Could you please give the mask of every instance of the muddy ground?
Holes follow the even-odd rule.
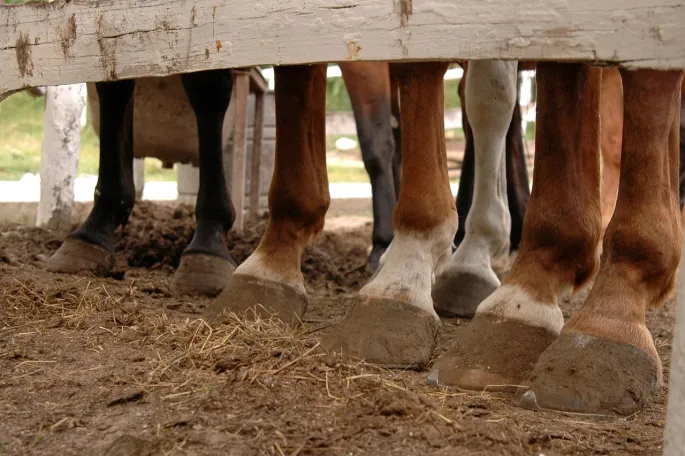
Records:
[[[370,276],[364,265],[370,241],[371,224],[344,229],[339,222],[306,251],[303,268],[312,300],[302,328],[291,331],[272,321],[248,322],[236,320],[213,331],[198,318],[209,299],[173,297],[168,291],[171,274],[193,231],[192,207],[140,204],[117,245],[119,263],[112,277],[100,278],[50,274],[41,269],[43,261],[61,245],[60,237],[42,229],[14,226],[0,228],[0,454],[209,455],[357,455],[449,455],[660,454],[665,416],[666,391],[658,393],[646,409],[630,417],[591,420],[577,415],[534,412],[517,408],[506,394],[435,389],[425,385],[425,372],[391,371],[322,354],[316,349],[320,339],[344,315],[350,298]],[[668,374],[674,312],[672,301],[659,311],[649,313],[648,322]],[[256,245],[266,222],[251,223],[243,234],[229,236],[230,247],[237,261],[243,261]],[[448,346],[455,329],[467,321],[442,320],[438,354]],[[566,316],[581,302],[581,295],[562,305]]]

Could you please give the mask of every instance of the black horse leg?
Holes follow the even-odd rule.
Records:
[[[518,97],[514,108],[511,122],[507,133],[505,154],[508,204],[511,218],[510,251],[517,251],[519,246],[523,229],[523,221],[530,194],[530,190],[527,163],[525,155],[521,108]]]
[[[397,81],[391,76],[391,110],[392,116],[391,123],[395,145],[394,154],[392,162],[395,192],[399,197],[400,183],[401,179],[402,159],[401,125],[400,120],[399,89]]]
[[[462,119],[462,126],[464,131],[465,141],[465,149],[463,158],[459,184],[456,199],[456,205],[458,216],[459,224],[454,243],[456,247],[463,241],[465,234],[466,219],[473,200],[475,173],[475,148],[473,136],[466,112],[465,104],[467,101],[465,98],[465,84],[467,67],[464,67],[464,73],[458,85],[458,92],[460,100]]]
[[[100,158],[98,180],[95,191],[93,208],[85,222],[74,232],[67,237],[61,247],[47,262],[47,269],[51,271],[71,273],[88,272],[100,275],[107,274],[114,265],[114,234],[116,229],[127,222],[135,201],[135,191],[133,177],[133,92],[136,80],[122,80],[111,82],[100,82],[96,83],[100,106]]]
[[[226,184],[223,168],[222,149],[222,131],[224,118],[229,104],[233,82],[232,70],[211,70],[202,72],[184,74],[182,80],[185,91],[196,117],[199,142],[200,172],[200,182],[195,211],[196,219],[196,228],[192,241],[183,252],[180,265],[172,281],[172,292],[179,294],[195,294],[216,295],[222,290],[230,278],[236,265],[226,246],[225,234],[232,226],[236,216]]]
[[[392,215],[397,198],[393,170],[393,159],[395,151],[391,121],[391,101],[389,67],[386,63],[366,62],[354,62],[340,65],[353,108],[363,161],[371,182],[374,225],[372,236],[373,247],[368,259],[369,266],[375,270],[381,257],[393,239]]]

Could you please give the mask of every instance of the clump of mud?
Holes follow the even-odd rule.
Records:
[[[185,204],[164,204],[144,201],[136,203],[127,225],[118,231],[115,246],[117,265],[112,277],[123,278],[127,268],[164,269],[172,270],[178,267],[182,252],[192,239],[195,228],[194,206]],[[303,254],[302,271],[308,284],[327,288],[344,287],[359,287],[369,279],[370,273],[366,265],[367,250],[371,242],[371,228],[366,226],[362,228],[323,233]],[[45,260],[57,250],[63,241],[59,236],[45,229],[12,224],[0,227],[0,262],[8,264],[28,263],[36,265]],[[232,230],[227,234],[227,245],[231,254],[238,264],[244,261],[256,248],[266,228],[267,217],[263,216],[259,220],[247,222],[243,231],[239,233]]]
[[[120,234],[120,238],[115,246],[118,259],[129,267],[152,268],[168,265],[176,268],[179,264],[181,254],[192,238],[195,225],[194,209],[191,205],[183,204],[175,205],[157,204],[145,201],[138,201],[133,209],[127,225],[123,229]]]

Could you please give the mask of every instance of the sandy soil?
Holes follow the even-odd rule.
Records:
[[[111,278],[98,278],[51,274],[40,269],[43,262],[62,243],[57,235],[41,229],[13,226],[0,226],[0,454],[213,455],[357,455],[454,455],[660,454],[665,416],[666,391],[657,394],[647,408],[634,416],[599,420],[575,415],[534,412],[517,408],[506,394],[433,389],[425,384],[425,372],[391,371],[326,355],[316,349],[321,337],[345,314],[348,300],[370,276],[364,265],[372,228],[357,216],[352,230],[339,220],[304,254],[303,269],[312,298],[303,327],[293,331],[273,321],[246,322],[237,320],[212,331],[199,317],[208,300],[173,297],[167,289],[180,254],[193,233],[192,207],[147,204],[137,207],[117,246],[119,263]],[[674,302],[669,302],[662,310],[649,313],[648,322],[668,374]],[[230,235],[229,244],[236,259],[241,262],[254,249],[266,222],[251,223],[244,233]],[[467,321],[443,320],[437,355],[449,345],[455,329]],[[582,293],[562,306],[566,316],[582,302]]]

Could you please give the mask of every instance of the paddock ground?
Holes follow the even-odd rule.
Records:
[[[244,322],[238,319],[213,331],[199,319],[208,298],[177,298],[168,293],[170,279],[182,250],[192,235],[194,223],[192,207],[145,202],[138,205],[117,244],[118,265],[110,278],[51,274],[41,270],[43,262],[61,245],[62,234],[19,225],[0,225],[0,454],[13,455],[157,455],[390,455],[472,455],[661,454],[667,391],[658,392],[645,410],[626,418],[588,419],[578,415],[535,412],[517,408],[506,394],[433,389],[425,384],[426,372],[393,371],[320,353],[316,344],[346,312],[350,298],[370,276],[364,265],[370,241],[370,207],[338,205],[331,213],[323,236],[307,250],[302,266],[311,300],[302,328],[289,330],[273,321]],[[648,313],[648,321],[668,378],[674,309],[673,299],[660,310]],[[230,234],[229,245],[236,260],[243,261],[257,244],[266,221],[252,222],[241,235]],[[455,329],[468,321],[444,319],[440,331],[437,355],[450,345]],[[566,318],[583,301],[584,291],[562,306]]]

